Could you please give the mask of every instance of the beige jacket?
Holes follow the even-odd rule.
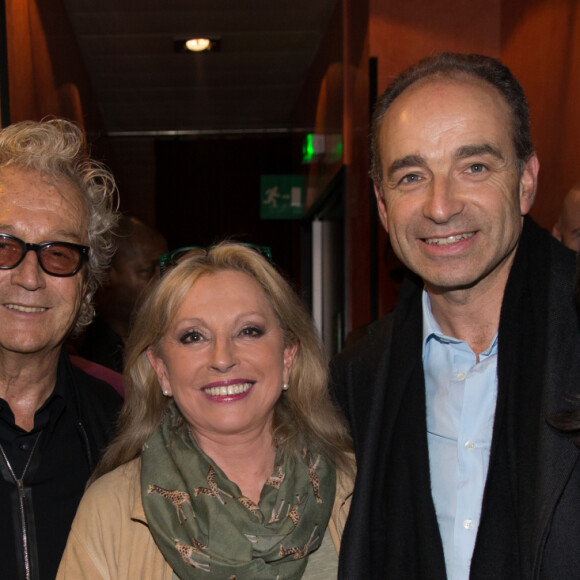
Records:
[[[116,580],[138,579],[143,580],[172,580],[172,570],[157,547],[148,527],[141,499],[140,488],[140,460],[136,459],[120,467],[97,480],[85,493],[76,514],[57,576],[57,580]],[[351,479],[341,474],[337,479],[337,493],[329,528],[337,552],[348,512],[353,485]]]

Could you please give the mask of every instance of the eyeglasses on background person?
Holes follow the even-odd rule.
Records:
[[[60,277],[69,277],[77,273],[89,255],[89,247],[83,245],[67,242],[47,242],[39,244],[29,243],[9,234],[0,234],[0,269],[12,269],[16,267],[22,262],[28,251],[35,251],[38,261],[43,271],[50,275]]]
[[[188,246],[179,248],[161,256],[160,261],[160,274],[162,276],[170,268],[177,265],[180,259],[181,259],[191,251],[197,250],[206,252],[206,253],[216,247],[216,245],[206,247],[198,246]],[[261,254],[272,264],[272,255],[271,248],[267,246],[258,245],[250,243],[240,242],[233,242],[253,249]]]

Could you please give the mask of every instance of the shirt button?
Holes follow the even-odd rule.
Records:
[[[472,450],[475,449],[476,445],[473,441],[467,441],[465,444],[465,448],[468,450]]]
[[[19,443],[19,449],[22,451],[27,451],[30,449],[30,445],[27,441]]]
[[[463,525],[466,530],[470,530],[473,529],[474,525],[473,521],[469,519],[465,520],[464,519]]]
[[[466,373],[465,372],[461,372],[456,375],[456,379],[459,381],[463,381],[466,377]]]

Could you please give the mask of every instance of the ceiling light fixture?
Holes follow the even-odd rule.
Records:
[[[185,41],[185,47],[189,50],[193,52],[201,52],[206,50],[210,47],[211,43],[210,39],[206,38],[195,38]]]
[[[200,38],[174,39],[174,48],[175,52],[185,53],[198,52],[215,52],[219,50],[220,40],[218,37],[198,37]]]

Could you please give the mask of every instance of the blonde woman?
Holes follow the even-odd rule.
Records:
[[[351,444],[347,429],[328,396],[326,363],[315,328],[297,296],[266,258],[252,248],[239,244],[225,243],[207,250],[191,250],[179,259],[163,257],[172,266],[150,290],[139,311],[128,344],[125,376],[127,393],[118,435],[107,451],[79,508],[57,578],[159,579],[186,578],[285,579],[336,577],[338,541],[352,481]]]

